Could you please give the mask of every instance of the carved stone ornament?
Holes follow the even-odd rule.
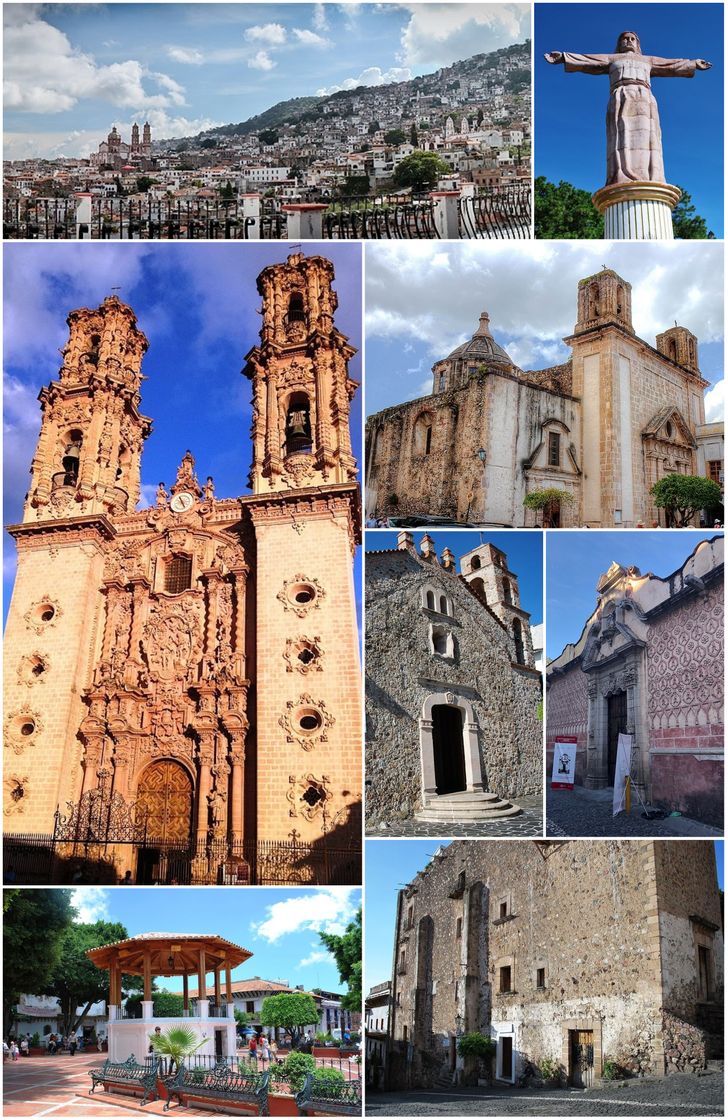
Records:
[[[7,715],[4,725],[4,737],[5,741],[17,755],[22,754],[28,745],[36,742],[39,734],[43,729],[43,723],[39,716],[27,703]]]
[[[307,752],[319,743],[328,741],[327,730],[335,723],[335,719],[328,711],[322,700],[315,700],[308,694],[302,694],[297,701],[287,701],[285,713],[279,717],[279,724],[285,732],[287,742],[296,742]]]
[[[300,487],[306,485],[313,475],[315,470],[314,457],[306,452],[297,452],[286,457],[283,466],[283,474],[292,487]]]
[[[43,683],[47,678],[47,671],[50,664],[49,657],[37,650],[35,650],[22,658],[17,669],[17,682],[30,688],[39,683]]]
[[[320,644],[321,640],[318,635],[310,638],[304,635],[300,635],[296,638],[288,639],[283,657],[286,663],[286,672],[292,672],[297,671],[303,674],[322,671],[322,665],[323,651]]]
[[[298,617],[302,618],[306,616],[310,610],[319,608],[321,600],[325,597],[325,592],[318,580],[299,573],[284,582],[283,586],[277,595],[286,610],[293,611]]]
[[[333,795],[329,787],[330,778],[324,774],[320,779],[310,773],[297,779],[295,775],[288,775],[289,786],[286,797],[290,804],[289,817],[301,816],[310,821],[319,815],[323,813],[325,805],[331,800]]]
[[[24,812],[28,799],[28,789],[29,779],[27,775],[20,775],[11,773],[4,776],[4,816],[9,817],[15,815],[20,815]]]
[[[27,624],[36,634],[41,634],[49,627],[54,626],[62,615],[63,611],[57,600],[46,597],[32,603],[23,616]]]
[[[199,656],[201,647],[200,640],[201,631],[200,606],[196,600],[175,603],[170,609],[166,604],[155,606],[152,610],[143,630],[143,645],[150,672],[160,679],[168,680],[186,673],[191,661]]]

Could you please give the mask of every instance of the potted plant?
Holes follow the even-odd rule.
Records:
[[[208,1040],[204,1037],[197,1042],[196,1032],[192,1028],[185,1026],[178,1026],[169,1028],[160,1034],[152,1033],[149,1038],[152,1049],[156,1055],[170,1057],[169,1074],[176,1073],[183,1059],[193,1054]],[[158,1076],[157,1081],[157,1090],[160,1097],[166,1100],[166,1090],[162,1078]]]
[[[271,1078],[269,1096],[269,1115],[274,1116],[297,1116],[298,1112],[295,1100],[296,1095],[303,1087],[307,1073],[316,1071],[316,1063],[313,1055],[297,1052],[291,1052],[281,1067],[274,1067],[271,1071]]]
[[[29,1056],[35,1056],[42,1055],[43,1051],[41,1044],[40,1036],[38,1032],[35,1032],[31,1037],[29,1041]]]
[[[458,1040],[457,1049],[459,1056],[465,1060],[465,1064],[463,1082],[474,1082],[480,1080],[481,1071],[488,1084],[491,1078],[491,1062],[496,1050],[496,1044],[493,1039],[478,1032],[470,1032],[461,1036]]]

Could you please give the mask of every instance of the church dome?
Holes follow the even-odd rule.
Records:
[[[514,364],[504,349],[495,340],[491,334],[489,326],[489,315],[484,311],[480,316],[479,326],[472,338],[458,347],[447,357],[444,361],[463,360],[469,360],[506,367],[510,369],[514,368]]]

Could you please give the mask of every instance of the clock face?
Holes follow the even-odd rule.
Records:
[[[182,492],[177,494],[171,499],[170,506],[174,512],[184,512],[190,509],[194,503],[194,497],[190,493]]]

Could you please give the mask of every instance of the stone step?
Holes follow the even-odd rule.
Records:
[[[475,804],[488,804],[497,803],[501,800],[498,794],[479,790],[477,791],[464,791],[456,793],[444,795],[440,795],[432,799],[431,804],[444,805]]]
[[[488,807],[476,806],[430,806],[419,811],[415,814],[415,818],[420,821],[453,823],[454,822],[484,822],[501,819],[521,814],[521,808],[504,800]]]

